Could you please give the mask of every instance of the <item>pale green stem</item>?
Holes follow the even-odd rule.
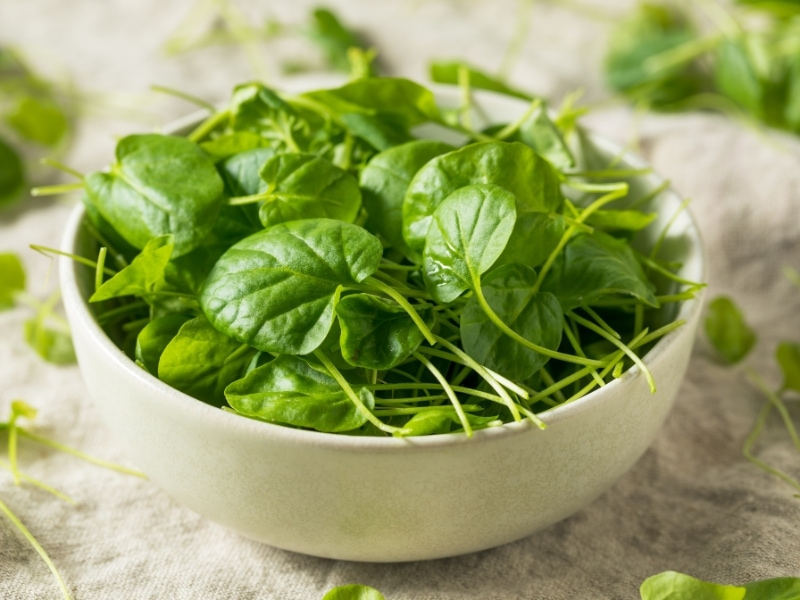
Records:
[[[71,447],[38,435],[22,428],[18,428],[20,436],[76,457],[92,464],[125,474],[147,479],[146,475],[138,471],[113,463],[100,459],[91,456]]]
[[[212,131],[231,116],[228,110],[223,110],[213,114],[202,123],[186,137],[187,139],[198,144]]]
[[[65,600],[72,600],[72,597],[66,585],[57,569],[47,553],[44,549],[16,515],[10,509],[5,503],[0,500],[0,510],[13,524],[33,547],[45,563],[55,577]]]
[[[580,324],[590,329],[602,337],[616,346],[622,351],[640,368],[648,383],[651,393],[656,393],[656,385],[652,375],[647,367],[635,352],[621,341],[608,333],[602,328],[570,311],[569,316]]]
[[[57,255],[69,258],[76,262],[83,264],[97,270],[97,262],[91,260],[81,256],[64,252],[60,250],[34,244],[28,246],[33,250],[49,257],[49,255]],[[104,266],[103,271],[106,275],[112,276],[118,272]]]
[[[155,92],[161,93],[179,98],[185,100],[202,108],[207,109],[213,113],[217,110],[214,105],[188,93],[167,86],[155,85],[151,85],[150,89]]]
[[[582,307],[585,312],[591,316],[594,321],[608,333],[612,335],[618,339],[621,339],[621,335],[616,331],[604,320],[589,306]]]
[[[19,473],[21,480],[41,489],[46,492],[51,494],[64,501],[71,504],[75,504],[75,502],[72,498],[60,491],[48,485],[43,482],[32,477],[21,471]],[[12,467],[0,459],[0,467],[4,468],[10,471]]]
[[[51,158],[42,158],[39,162],[43,165],[52,167],[62,171],[75,177],[81,180],[84,180],[84,175],[80,172],[68,166],[61,162]]]
[[[518,131],[521,126],[530,118],[533,113],[542,108],[542,100],[536,97],[530,104],[525,112],[515,121],[505,126],[505,127],[495,134],[495,139],[502,141],[506,139]]]
[[[314,350],[314,355],[326,368],[331,376],[336,380],[338,384],[355,406],[357,411],[376,427],[385,432],[396,436],[404,433],[403,429],[387,425],[378,419],[361,400],[344,377],[324,353],[318,350]]]
[[[98,253],[98,258],[95,271],[95,292],[102,286],[103,282],[103,274],[107,252],[107,247],[101,247]]]
[[[388,295],[391,298],[407,312],[409,316],[418,327],[429,344],[436,345],[436,338],[427,325],[408,301],[396,290],[373,277],[368,277],[365,281],[365,283]]]
[[[59,195],[83,189],[85,184],[81,182],[82,183],[64,184],[49,186],[43,186],[32,188],[30,191],[31,195],[35,197]]]
[[[479,304],[490,321],[494,324],[505,334],[523,346],[540,354],[566,362],[588,366],[601,367],[605,366],[602,362],[582,357],[563,353],[546,348],[530,341],[520,335],[499,318],[486,300],[481,289],[480,281],[473,281],[473,289]]]
[[[751,381],[757,386],[768,399],[780,415],[795,447],[800,451],[800,439],[791,417],[786,406],[777,393],[771,391],[764,379],[752,368],[748,368],[746,372]]]
[[[586,356],[570,325],[565,319],[563,323],[563,329],[570,343],[577,355],[584,357]],[[595,369],[591,369],[590,374],[592,377],[601,387],[605,385],[605,381],[600,377]]]
[[[418,352],[414,352],[413,355],[416,359],[423,363],[429,371],[439,383],[452,404],[468,437],[472,437],[473,433],[471,426],[467,418],[463,408],[455,393],[444,376],[425,356]]]
[[[752,453],[752,449],[761,434],[767,418],[773,407],[772,403],[768,400],[763,407],[756,420],[742,447],[743,455],[751,462],[766,472],[782,480],[786,483],[800,491],[800,483],[780,470],[771,466],[759,459]]]

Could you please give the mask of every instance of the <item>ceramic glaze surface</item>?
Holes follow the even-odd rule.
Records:
[[[644,358],[659,387],[653,396],[638,368],[574,403],[549,410],[540,416],[549,426],[543,431],[525,422],[477,432],[471,440],[460,433],[409,439],[351,437],[296,430],[242,418],[204,404],[166,386],[135,365],[105,336],[84,301],[94,271],[65,259],[61,263],[62,290],[81,371],[90,394],[115,437],[145,474],[179,503],[246,536],[285,549],[330,558],[364,561],[407,561],[445,557],[484,549],[519,539],[575,513],[609,488],[647,449],[672,407],[688,362],[700,314],[700,298],[684,303],[679,314],[687,323],[661,340]],[[699,236],[691,216],[685,212],[676,219],[664,248],[684,259],[683,276],[702,281],[703,259]],[[511,120],[526,108],[517,101],[481,93],[477,99],[491,120]],[[77,207],[66,229],[63,248],[72,253],[80,244],[83,208]],[[680,199],[669,190],[660,197],[662,226],[679,209]],[[619,150],[612,145],[595,139],[599,153],[611,157]],[[647,189],[658,186],[662,180],[650,174],[638,182]],[[458,101],[452,90],[438,90],[443,101]],[[476,514],[491,514],[491,518],[469,518]],[[631,157],[624,164],[640,167]]]

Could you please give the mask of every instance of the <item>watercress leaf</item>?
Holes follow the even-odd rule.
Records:
[[[25,172],[22,160],[17,152],[0,136],[0,208],[11,203],[21,197],[25,189],[26,183]]]
[[[259,217],[265,228],[279,223],[301,219],[328,218],[352,223],[356,218],[361,206],[361,195],[357,180],[352,175],[336,166],[327,159],[310,154],[286,154],[277,155],[267,161],[260,173],[261,178],[268,184],[267,190],[262,194],[264,198],[259,209]]]
[[[69,126],[67,117],[62,109],[52,100],[25,96],[19,99],[15,107],[5,118],[9,126],[24,139],[46,146],[55,146],[63,139],[67,132]]]
[[[654,293],[654,286],[647,279],[630,246],[624,241],[596,231],[594,234],[580,233],[569,241],[554,262],[541,287],[542,291],[548,291],[556,296],[565,311],[576,307],[589,305],[602,296],[608,294],[621,294],[633,296],[645,304],[654,307],[659,305]]]
[[[784,577],[751,582],[744,585],[746,591],[745,600],[797,600],[800,596],[800,578],[792,577]]]
[[[308,98],[325,106],[336,114],[359,113],[376,116],[381,115],[392,116],[400,119],[409,127],[426,122],[439,120],[440,114],[433,93],[426,88],[410,80],[399,78],[369,78],[353,81],[339,88],[313,91],[303,95]]]
[[[350,62],[348,56],[348,51],[351,47],[358,48],[365,48],[365,44],[356,34],[345,27],[333,12],[324,8],[317,8],[312,13],[311,26],[306,33],[310,40],[316,44],[324,53],[328,64],[335,69],[344,72],[348,72],[350,68]]]
[[[334,379],[329,375],[309,366],[305,361],[295,356],[281,355],[274,360],[249,372],[245,377],[230,384],[225,391],[228,404],[240,414],[275,423],[285,424],[328,432],[350,431],[362,426],[366,420]],[[361,388],[358,392],[362,402],[371,409],[374,405],[374,398],[368,390]]]
[[[784,118],[786,123],[790,129],[796,132],[800,131],[800,56],[796,55],[790,58],[789,75],[789,80],[787,85],[786,98],[784,108]]]
[[[781,342],[776,351],[776,358],[781,368],[784,377],[783,389],[788,389],[800,392],[800,344],[792,342]]]
[[[11,418],[15,419],[20,417],[32,420],[37,416],[39,410],[22,400],[13,400],[11,403]]]
[[[337,587],[331,590],[324,596],[322,600],[385,600],[384,596],[379,592],[373,588],[367,586],[355,584],[351,584]]]
[[[211,322],[227,335],[265,351],[283,354],[308,354],[320,345],[330,329],[340,288],[360,282],[377,271],[382,255],[382,247],[379,240],[360,227],[330,219],[310,219],[277,225],[242,240],[225,253],[209,275],[200,297],[202,309]]]
[[[350,133],[364,140],[377,150],[381,151],[409,141],[413,139],[403,119],[392,115],[384,115],[378,116],[361,113],[346,113],[340,116],[343,123]]]
[[[235,155],[264,147],[268,147],[268,141],[261,136],[251,131],[236,131],[231,133],[225,134],[208,141],[201,143],[200,147],[216,162],[227,159]]]
[[[17,292],[24,291],[26,284],[26,275],[22,264],[18,256],[13,253],[0,253],[0,311],[11,308],[15,305],[14,296]]]
[[[463,68],[468,72],[470,88],[487,90],[527,100],[534,99],[531,95],[519,90],[510,87],[499,79],[460,61],[436,61],[429,64],[430,79],[434,82],[453,85],[459,85],[459,73]]]
[[[708,306],[708,314],[704,323],[705,331],[718,356],[724,363],[733,364],[740,362],[749,353],[756,341],[756,335],[746,322],[742,313],[730,298],[722,296],[711,301]]]
[[[410,182],[419,169],[433,158],[454,150],[449,144],[433,140],[416,140],[383,151],[373,157],[361,172],[360,181],[364,206],[368,213],[367,228],[371,231],[378,233],[389,245],[402,251],[405,247],[402,228],[402,219],[403,201]]]
[[[746,590],[742,587],[723,585],[702,581],[681,573],[668,571],[653,576],[645,580],[640,587],[641,600],[671,600],[681,598],[696,600],[742,600],[745,596]]]
[[[454,410],[442,408],[423,411],[414,415],[403,425],[403,429],[406,430],[408,436],[417,436],[449,433],[453,422]]]
[[[159,379],[179,390],[204,402],[217,406],[223,406],[225,401],[224,390],[231,383],[241,378],[256,351],[216,330],[204,317],[197,317],[183,324],[176,335],[166,346],[161,354],[157,367]]]
[[[434,211],[441,202],[459,188],[473,184],[494,184],[511,192],[515,196],[517,213],[532,212],[558,212],[563,202],[558,175],[549,163],[524,144],[488,141],[472,144],[460,149],[434,158],[421,168],[410,182],[403,204],[403,230],[404,238],[412,253],[421,254]]]
[[[716,51],[715,83],[719,91],[756,117],[763,118],[763,111],[764,89],[751,60],[743,40],[731,39],[726,39],[718,47]]]
[[[25,321],[24,326],[24,338],[26,342],[41,358],[50,363],[58,365],[66,365],[75,363],[76,359],[71,337],[69,333],[65,331],[48,327],[42,318],[33,318]]]
[[[637,231],[644,229],[656,219],[657,213],[645,213],[635,210],[606,210],[600,209],[591,214],[585,223],[590,226],[607,230],[614,230]]]
[[[508,142],[516,141],[530,146],[536,153],[545,158],[554,166],[560,170],[565,170],[575,165],[575,159],[560,130],[550,118],[544,104],[543,104],[524,120],[513,134],[504,139]],[[486,133],[492,135],[497,133],[502,129],[503,125],[496,125],[487,129]]]
[[[515,199],[512,193],[498,186],[489,184],[477,184],[459,188],[436,207],[427,236],[423,254],[423,277],[427,290],[437,301],[445,303],[453,301],[465,291],[480,283],[480,276],[491,268],[503,251],[512,233],[516,219]]]
[[[223,200],[223,183],[213,164],[198,146],[183,138],[153,134],[125,136],[118,144],[116,149],[117,161],[109,173],[92,173],[85,178],[86,198],[126,241],[141,250],[151,238],[173,233],[175,257],[185,254],[201,244],[212,228]]]
[[[143,249],[130,264],[102,284],[92,295],[89,299],[90,302],[98,302],[127,295],[144,296],[153,292],[164,279],[165,270],[173,252],[173,235],[164,235],[152,239],[146,243]]]
[[[497,262],[501,264],[518,263],[532,267],[536,267],[545,262],[558,245],[566,229],[565,219],[561,216],[550,213],[525,212],[517,215],[517,221],[512,235],[501,256]]]
[[[192,318],[182,314],[172,314],[160,317],[148,323],[139,333],[136,340],[135,355],[136,361],[150,373],[157,376],[159,362],[164,350],[167,346],[178,333],[183,324]]]
[[[225,182],[228,193],[232,196],[240,196],[253,195],[265,191],[268,185],[260,176],[261,170],[268,161],[275,156],[275,150],[271,148],[256,148],[241,152],[225,160],[220,167],[220,171]]]
[[[272,90],[258,83],[249,83],[235,87],[232,96],[230,104],[230,118],[232,131],[250,131],[259,134],[263,134],[264,130],[272,130],[286,123],[286,118],[297,116],[291,105],[286,102]]]
[[[371,369],[387,370],[396,366],[408,358],[423,341],[424,336],[405,310],[393,301],[367,294],[354,294],[341,299],[335,308],[341,329],[341,346],[343,358],[353,365]],[[417,311],[430,327],[433,322],[433,310],[423,309]]]
[[[612,35],[605,63],[606,78],[612,88],[656,108],[666,107],[697,93],[702,89],[702,76],[691,66],[680,65],[653,70],[647,60],[695,40],[696,34],[683,14],[672,6],[650,3],[640,3],[631,17],[621,22]]]
[[[497,316],[513,330],[535,344],[554,350],[559,349],[562,333],[563,313],[557,298],[549,292],[535,292],[536,272],[529,267],[517,264],[507,264],[493,270],[483,277],[482,286],[484,296]],[[521,381],[529,378],[548,362],[549,358],[523,346],[506,335],[488,318],[475,297],[471,297],[463,309],[461,320],[461,332],[463,348],[473,358],[481,364],[515,381]]]

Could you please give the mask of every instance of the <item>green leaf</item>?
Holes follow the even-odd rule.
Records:
[[[642,600],[742,600],[745,596],[746,590],[742,587],[723,585],[701,581],[690,576],[671,571],[667,571],[653,576],[645,580],[642,584],[640,590]]]
[[[657,217],[657,213],[645,213],[635,210],[604,210],[600,209],[592,213],[586,221],[586,225],[607,230],[639,231],[645,228],[653,222]]]
[[[384,115],[378,116],[360,113],[346,113],[340,116],[345,126],[350,133],[366,141],[377,150],[382,151],[397,145],[405,143],[413,139],[403,119]]]
[[[41,358],[50,363],[58,365],[74,364],[76,359],[71,337],[69,333],[61,330],[48,327],[41,318],[35,318],[24,321],[24,338],[26,342]]]
[[[235,155],[262,148],[268,147],[268,141],[256,133],[249,131],[236,131],[218,137],[206,142],[201,143],[200,147],[216,162],[227,159]],[[275,152],[272,149],[270,156]]]
[[[795,132],[800,132],[800,56],[796,55],[790,59],[790,64],[788,72],[789,79],[786,94],[784,113],[784,118],[789,128]],[[800,10],[800,4],[797,9]]]
[[[92,173],[85,178],[86,198],[126,241],[141,250],[152,238],[168,234],[174,235],[174,255],[179,256],[187,253],[201,244],[212,228],[223,200],[223,183],[212,162],[198,146],[183,138],[151,134],[127,136],[119,142],[116,149],[117,161],[109,173]]]
[[[729,39],[722,42],[717,49],[716,56],[715,82],[720,92],[735,102],[747,111],[757,118],[763,118],[763,110],[764,90],[743,41]]]
[[[202,309],[213,324],[231,337],[265,351],[283,354],[306,354],[317,348],[325,338],[331,326],[340,287],[359,283],[378,270],[382,254],[382,247],[379,240],[360,227],[329,219],[308,219],[274,226],[242,240],[225,253],[211,272],[200,297]]]
[[[505,138],[506,143],[516,141],[529,146],[538,154],[546,159],[556,168],[562,171],[575,166],[575,159],[556,124],[550,118],[543,103],[539,108],[524,120],[513,134]],[[494,135],[503,129],[503,125],[496,125],[487,129],[486,133]]]
[[[350,66],[348,51],[351,47],[366,49],[365,45],[357,35],[345,27],[333,12],[324,8],[317,8],[312,13],[311,27],[306,31],[307,36],[323,51],[327,62],[332,68],[344,72],[349,72]]]
[[[0,208],[13,202],[23,195],[26,184],[25,172],[22,160],[17,152],[0,136]]]
[[[508,264],[489,272],[482,280],[482,289],[485,297],[495,314],[514,331],[531,342],[554,351],[558,349],[562,335],[563,313],[557,298],[548,292],[536,292],[534,288],[537,276],[534,270],[524,265]],[[515,381],[525,381],[548,362],[549,358],[523,346],[506,335],[490,320],[481,307],[475,296],[469,299],[462,312],[461,323],[462,344],[465,351],[479,363]]]
[[[479,282],[481,275],[490,269],[503,251],[511,235],[516,219],[515,199],[513,194],[496,185],[480,184],[459,188],[440,204],[434,211],[423,254],[423,277],[429,293],[439,302],[449,303]]]
[[[173,252],[173,235],[163,235],[148,241],[142,250],[130,264],[101,285],[89,298],[89,302],[96,302],[129,295],[140,296],[145,296],[154,292],[156,288],[164,279],[165,270]]]
[[[67,132],[69,126],[67,118],[62,109],[54,101],[25,96],[20,99],[13,110],[5,118],[6,122],[24,139],[46,146],[55,146],[63,139]]]
[[[416,414],[402,426],[408,436],[418,436],[449,433],[451,429],[451,425],[454,421],[459,422],[457,416],[453,410],[444,408],[436,409],[426,410]]]
[[[789,389],[800,392],[800,344],[793,342],[781,342],[776,351],[776,358],[781,368],[784,377],[783,389]]]
[[[240,414],[275,423],[285,424],[328,432],[350,431],[362,426],[366,420],[334,379],[327,374],[313,368],[296,356],[283,355],[270,362],[253,370],[243,378],[230,384],[225,392],[229,405]],[[374,399],[371,393],[363,387],[358,392],[362,401],[371,410],[374,406]]]
[[[429,71],[431,80],[438,83],[454,85],[459,85],[459,71],[465,68],[469,76],[470,87],[474,89],[482,89],[527,100],[534,99],[531,95],[508,86],[503,81],[460,61],[442,61],[429,63]]]
[[[410,182],[419,169],[432,159],[453,150],[453,146],[434,140],[416,140],[383,151],[373,157],[361,172],[360,181],[364,206],[368,213],[367,228],[371,231],[378,233],[389,245],[402,251],[405,247],[402,228],[403,224],[402,219],[403,201]]]
[[[150,373],[156,376],[158,375],[158,367],[161,356],[167,346],[178,333],[183,324],[192,318],[181,314],[172,314],[157,318],[146,325],[138,334],[135,349],[135,360]]]
[[[269,186],[260,196],[264,196],[259,211],[259,218],[266,228],[279,223],[303,219],[328,218],[353,223],[361,207],[361,195],[357,180],[347,172],[334,165],[326,159],[309,154],[279,154],[268,160],[260,172],[261,177]]]
[[[376,116],[380,115],[393,116],[400,119],[409,127],[426,122],[439,120],[440,114],[432,92],[415,82],[400,78],[370,78],[356,80],[338,88],[310,92],[303,95],[325,106],[336,114],[359,113]]]
[[[13,308],[15,304],[14,296],[16,292],[25,291],[26,281],[26,275],[22,264],[18,256],[13,253],[0,253],[0,311]]]
[[[541,287],[542,291],[549,291],[557,297],[565,311],[581,306],[590,305],[605,294],[620,294],[629,295],[652,307],[658,307],[658,302],[654,294],[654,287],[647,279],[630,246],[623,240],[619,240],[600,232],[592,234],[580,233],[570,240],[554,262]]]
[[[640,3],[631,17],[622,21],[612,34],[605,62],[606,77],[610,87],[654,108],[665,108],[702,91],[703,77],[692,62],[652,70],[649,60],[666,52],[686,45],[698,38],[686,17],[672,6],[652,3]]]
[[[285,102],[272,90],[258,83],[249,83],[235,87],[230,104],[230,114],[231,126],[234,131],[251,131],[263,136],[267,131],[280,132],[292,119],[296,119],[297,115],[292,106]],[[278,139],[282,138],[279,134]]]
[[[379,592],[373,588],[362,585],[352,584],[337,587],[331,590],[324,596],[322,600],[385,600],[384,596]]]
[[[158,377],[169,385],[204,402],[221,407],[225,402],[224,390],[231,383],[242,377],[256,350],[231,339],[215,329],[204,317],[198,317],[183,324],[176,335],[165,347],[158,361]]]
[[[386,370],[396,366],[408,358],[418,347],[424,339],[423,334],[404,309],[394,302],[368,294],[356,294],[342,298],[336,306],[336,310],[341,328],[341,347],[344,358],[353,365],[371,369]],[[430,327],[433,322],[433,312],[429,309],[417,311]]]
[[[708,314],[704,323],[705,331],[719,358],[728,364],[735,364],[745,358],[756,342],[756,335],[744,320],[744,316],[729,297],[717,297],[708,304]]]
[[[560,215],[554,215],[550,213],[526,212],[517,215],[517,221],[512,235],[502,255],[498,260],[499,264],[519,263],[532,267],[536,267],[545,262],[558,245],[566,230],[565,219]]]
[[[783,577],[752,582],[744,585],[746,591],[745,600],[798,600],[800,597],[800,578],[792,577]]]
[[[242,196],[258,194],[266,190],[267,185],[260,175],[261,170],[268,161],[275,156],[275,150],[271,148],[257,148],[236,154],[225,160],[220,169],[227,188],[231,196]]]
[[[422,252],[434,210],[452,193],[462,187],[474,184],[494,184],[511,192],[515,196],[517,215],[527,212],[558,212],[563,202],[558,176],[552,166],[526,145],[516,142],[508,143],[491,141],[472,144],[460,149],[434,158],[419,170],[409,185],[403,205],[403,228],[404,238],[411,251],[418,254]]]

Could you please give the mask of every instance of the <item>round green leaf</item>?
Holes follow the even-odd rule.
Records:
[[[85,187],[87,199],[128,243],[141,250],[151,238],[167,234],[174,234],[174,256],[187,253],[202,243],[212,228],[223,200],[223,182],[212,162],[196,144],[179,137],[149,134],[128,136],[119,142],[116,150],[117,162],[108,173],[97,172],[86,176]]]
[[[317,348],[325,338],[332,324],[335,304],[341,287],[361,282],[378,270],[382,254],[381,242],[365,230],[357,226],[330,219],[308,219],[275,226],[244,239],[225,253],[210,273],[200,297],[202,309],[213,325],[233,338],[265,351],[283,354],[306,354]]]
[[[423,277],[428,291],[437,301],[446,303],[454,300],[480,280],[480,276],[491,268],[503,251],[511,235],[516,219],[515,201],[513,194],[495,185],[463,186],[436,207],[427,237],[423,255]]]
[[[421,254],[434,211],[448,196],[461,187],[476,184],[494,184],[507,190],[515,196],[517,213],[558,211],[563,201],[558,176],[552,166],[529,147],[517,142],[510,143],[489,141],[469,145],[460,149],[434,158],[418,171],[409,185],[403,205],[403,235],[412,253]]]
[[[485,276],[482,282],[482,290],[487,301],[497,316],[513,330],[531,342],[551,350],[557,350],[561,342],[563,315],[558,299],[550,293],[533,291],[537,274],[529,267],[517,264],[510,264],[499,267]],[[523,346],[506,335],[488,318],[474,295],[464,307],[461,320],[461,330],[463,349],[472,357],[481,364],[513,380],[520,381],[526,380],[548,362],[549,358]]]
[[[17,152],[0,137],[0,207],[16,200],[23,194],[25,187],[25,173],[23,164],[21,159]]]
[[[406,359],[414,352],[424,339],[423,334],[404,309],[394,302],[368,294],[356,294],[342,298],[336,306],[336,310],[341,328],[340,342],[343,356],[350,364],[371,369],[386,370],[394,367]],[[419,315],[430,325],[432,325],[432,310],[422,310]]]
[[[157,376],[158,372],[158,365],[162,354],[167,346],[178,333],[183,324],[191,318],[181,314],[173,314],[160,317],[148,323],[139,333],[136,340],[135,355],[136,361],[150,373]]]
[[[261,178],[267,183],[268,187],[263,193],[263,201],[260,206],[259,217],[265,227],[284,222],[303,219],[328,218],[353,223],[361,207],[361,192],[355,178],[326,159],[309,154],[280,154],[267,161],[260,173]]]

